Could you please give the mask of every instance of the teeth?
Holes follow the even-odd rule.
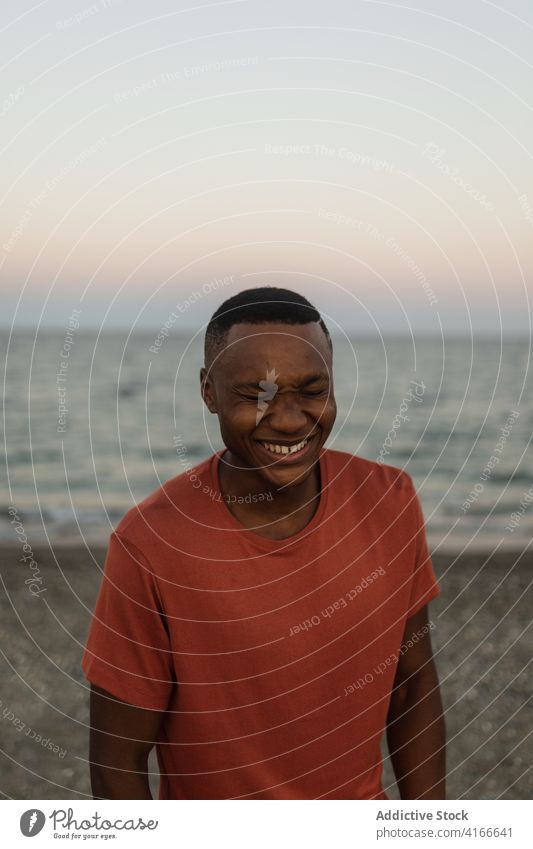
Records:
[[[281,454],[285,454],[294,453],[302,449],[307,443],[307,439],[293,446],[285,446],[263,442],[263,446],[273,453]]]

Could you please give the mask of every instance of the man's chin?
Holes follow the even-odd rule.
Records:
[[[286,465],[273,463],[255,467],[257,473],[265,483],[265,486],[275,489],[277,487],[285,489],[300,485],[304,481],[313,473],[317,463],[317,459],[313,456],[304,462],[300,462]]]
[[[282,485],[287,487],[297,485],[307,478],[313,471],[318,460],[321,444],[316,434],[309,444],[309,447],[304,456],[285,461],[277,462],[277,458],[287,455],[274,455],[254,440],[251,446],[247,445],[242,448],[234,449],[227,447],[228,455],[225,460],[229,466],[233,466],[236,472],[248,470],[255,473],[264,480],[266,486],[274,487]]]

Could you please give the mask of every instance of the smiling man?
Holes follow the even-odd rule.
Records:
[[[151,798],[147,772],[148,754],[155,744],[161,777],[159,799],[388,799],[381,782],[380,741],[385,734],[402,799],[441,799],[445,797],[445,732],[438,680],[433,660],[426,604],[439,593],[426,543],[423,514],[410,476],[399,468],[324,447],[336,419],[331,338],[320,315],[304,297],[286,289],[263,287],[239,293],[218,307],[206,330],[205,364],[200,373],[201,396],[210,412],[218,417],[224,449],[172,479],[125,515],[110,538],[104,575],[82,664],[91,686],[91,783],[95,798]]]

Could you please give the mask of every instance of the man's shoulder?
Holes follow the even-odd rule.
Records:
[[[214,455],[207,458],[163,482],[146,497],[131,507],[123,516],[115,528],[115,533],[130,540],[134,545],[138,545],[150,534],[157,533],[164,529],[169,523],[178,524],[180,516],[186,516],[191,505],[191,500],[194,496],[195,488],[191,482],[195,480],[207,480],[209,475],[209,467]]]
[[[332,477],[344,477],[351,484],[355,483],[362,486],[384,492],[391,490],[396,494],[400,491],[412,492],[414,488],[412,477],[402,468],[387,464],[344,451],[328,449],[328,456],[332,472]]]

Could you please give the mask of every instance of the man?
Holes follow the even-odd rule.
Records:
[[[263,287],[239,293],[218,307],[205,332],[205,364],[200,373],[202,398],[210,412],[218,416],[224,449],[172,479],[125,515],[111,536],[102,585],[81,667],[92,684],[90,754],[94,798],[151,798],[146,759],[155,743],[161,777],[159,799],[388,799],[381,785],[380,741],[385,730],[400,794],[405,799],[445,798],[445,731],[437,676],[432,655],[427,605],[439,592],[427,549],[422,511],[410,476],[401,469],[324,447],[336,417],[330,336],[320,315],[304,297],[282,288]]]

